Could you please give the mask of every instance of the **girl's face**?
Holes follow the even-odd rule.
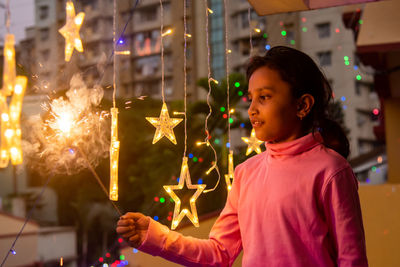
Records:
[[[281,79],[280,74],[275,70],[265,67],[260,67],[254,71],[249,80],[249,98],[251,102],[248,112],[251,123],[256,133],[256,137],[260,140],[270,142],[279,143],[293,140],[297,138],[301,137],[301,121],[297,115],[297,101],[292,95],[291,89],[289,84]]]

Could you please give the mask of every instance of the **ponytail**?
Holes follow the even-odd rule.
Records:
[[[323,144],[327,147],[334,150],[346,159],[350,153],[349,142],[345,133],[340,124],[333,120],[325,118],[319,122],[319,131],[323,139]]]

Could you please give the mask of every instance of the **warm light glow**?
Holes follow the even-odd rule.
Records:
[[[128,50],[123,50],[125,51],[116,51],[116,55],[129,55],[132,53]]]
[[[110,157],[110,185],[109,196],[110,200],[117,201],[118,199],[118,171],[119,151],[120,143],[118,140],[118,109],[116,108],[111,108],[111,134]]]
[[[208,10],[208,12],[212,14],[213,14],[213,9],[212,11],[209,7]]]
[[[257,28],[255,28],[254,31],[258,33],[262,32],[261,31],[261,29]]]
[[[228,174],[225,174],[225,179],[227,186],[228,193],[230,191],[232,186],[232,182],[234,178],[234,170],[233,155],[233,151],[231,150],[229,151],[228,160]]]
[[[183,119],[171,118],[170,119],[166,103],[163,103],[162,109],[159,117],[146,117],[147,120],[155,127],[156,127],[156,131],[152,143],[154,144],[160,140],[164,136],[168,138],[173,144],[177,144],[175,136],[173,130],[173,128],[179,124]]]
[[[242,137],[242,139],[248,146],[246,153],[246,157],[247,156],[253,151],[254,151],[258,154],[260,154],[262,152],[260,146],[263,142],[263,141],[257,139],[255,135],[255,131],[256,130],[252,129],[250,137]]]
[[[172,29],[169,29],[163,33],[162,34],[163,37],[167,35],[172,34]]]
[[[4,168],[8,166],[10,157],[11,155],[11,163],[14,165],[22,164],[23,161],[21,143],[20,115],[21,113],[23,97],[27,83],[27,78],[23,76],[16,76],[16,70],[14,42],[14,36],[8,33],[5,37],[4,50],[5,58],[4,56],[3,75],[3,86],[0,92],[1,131],[0,160],[0,168]],[[12,94],[10,105],[8,108],[7,100],[7,96],[9,96]]]
[[[81,12],[77,15],[75,15],[75,9],[73,4],[71,1],[67,1],[66,6],[66,23],[59,31],[65,39],[65,61],[70,61],[74,49],[80,52],[83,52],[82,42],[80,38],[79,31],[84,19],[85,13]]]
[[[73,124],[73,121],[71,115],[68,113],[64,112],[58,115],[60,116],[57,119],[58,129],[66,135],[68,136]]]
[[[180,177],[178,185],[165,185],[164,188],[166,191],[174,201],[175,205],[171,227],[172,231],[176,228],[183,218],[185,216],[187,216],[194,226],[199,227],[199,223],[198,218],[196,206],[196,201],[199,196],[205,188],[205,185],[202,184],[192,185],[188,166],[187,164],[188,158],[184,156],[182,163]],[[179,198],[172,190],[182,190],[186,183],[187,189],[196,189],[196,191],[190,199],[190,206],[191,212],[187,209],[180,210],[181,202]]]
[[[190,34],[186,34],[186,38],[187,37],[191,38],[193,36]]]

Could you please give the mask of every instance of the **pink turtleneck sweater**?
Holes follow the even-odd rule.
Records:
[[[243,257],[242,266],[249,267],[265,266],[272,267],[295,267],[368,266],[366,255],[365,239],[358,193],[358,183],[347,161],[337,153],[322,146],[320,134],[309,134],[293,141],[277,144],[266,144],[266,151],[249,159],[237,166],[232,189],[229,194],[226,205],[213,227],[207,240],[184,236],[152,220],[146,237],[139,249],[152,255],[161,257],[186,266],[230,266],[243,248]]]

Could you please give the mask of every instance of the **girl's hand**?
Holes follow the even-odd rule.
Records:
[[[143,242],[146,236],[148,230],[150,219],[146,216],[140,213],[129,212],[124,215],[120,217],[120,219],[117,224],[116,232],[123,237],[128,244],[134,248],[138,248]]]

